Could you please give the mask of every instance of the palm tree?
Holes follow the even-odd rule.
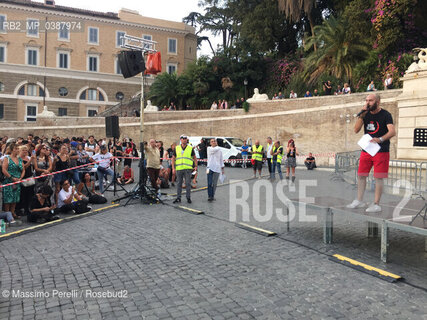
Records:
[[[302,17],[302,13],[306,14],[309,22],[311,31],[311,35],[314,36],[314,25],[313,21],[312,10],[316,5],[316,0],[278,0],[278,5],[280,12],[284,12],[285,16],[289,19],[291,23],[297,23]],[[316,46],[314,46],[314,50],[317,50]]]
[[[369,47],[364,39],[355,39],[350,43],[347,39],[347,24],[344,20],[331,17],[327,20],[325,20],[322,24],[314,28],[315,35],[308,38],[304,50],[309,51],[313,46],[318,45],[318,50],[311,52],[304,62],[305,66],[306,76],[311,84],[315,82],[323,73],[328,72],[338,78],[345,76],[349,79],[352,79],[353,68],[357,63],[366,59],[369,53]]]
[[[149,95],[149,99],[153,100],[153,104],[160,106],[165,106],[163,105],[169,106],[171,101],[178,102],[176,101],[178,86],[178,81],[176,73],[171,74],[164,72],[156,77],[155,81],[153,83],[150,88]]]
[[[182,19],[184,23],[188,24],[194,27],[197,27],[198,22],[198,18],[202,15],[200,13],[196,12],[190,12],[190,14]]]

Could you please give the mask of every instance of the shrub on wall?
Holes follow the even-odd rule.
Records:
[[[244,101],[242,105],[242,107],[245,112],[249,112],[250,106],[250,104],[246,101]]]

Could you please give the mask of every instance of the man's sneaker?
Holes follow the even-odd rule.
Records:
[[[181,201],[181,199],[180,198],[176,198],[173,202],[175,204],[176,203],[180,203]]]
[[[187,203],[191,204],[192,202],[190,198],[187,198]]]
[[[380,206],[374,203],[375,204],[371,204],[366,210],[367,213],[374,213],[381,212],[382,210]]]
[[[91,206],[87,206],[88,212],[92,210],[92,207]]]
[[[356,199],[352,202],[352,203],[346,206],[346,208],[353,209],[358,208],[362,208],[366,206],[366,204],[365,203],[360,201]]]

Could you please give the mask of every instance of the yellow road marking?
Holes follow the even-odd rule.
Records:
[[[87,215],[94,212],[97,212],[111,208],[119,206],[119,204],[113,204],[115,205],[111,205],[96,209],[83,214],[76,215],[56,220],[37,225],[30,227],[29,227],[12,232],[7,233],[2,235],[0,235],[0,238],[5,238],[10,236],[19,234],[25,232],[25,231],[34,230],[41,228],[45,226],[53,224],[58,223],[65,220],[69,220]]]
[[[199,210],[198,210],[182,206],[178,206],[179,208],[189,211],[200,214],[204,212]]]
[[[342,261],[346,261],[354,265],[360,266],[366,269],[371,271],[375,271],[384,276],[391,277],[395,279],[401,279],[401,276],[388,272],[384,270],[380,269],[374,267],[357,261],[352,259],[338,254],[334,254],[333,256],[338,259]]]
[[[42,227],[48,225],[57,223],[64,220],[65,219],[60,219],[52,221],[43,224],[30,227],[23,229],[8,233],[1,235],[0,234],[0,238],[7,237],[13,235],[19,234],[25,231],[30,230],[34,230]]]
[[[253,229],[257,231],[271,235],[276,235],[276,233],[274,232],[263,229],[249,225],[245,223],[239,223],[237,224],[248,228]]]

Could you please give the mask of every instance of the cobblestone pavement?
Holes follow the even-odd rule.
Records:
[[[328,254],[339,253],[364,262],[402,274],[414,284],[425,286],[427,260],[423,252],[424,238],[392,231],[391,248],[391,263],[383,266],[379,261],[379,239],[366,239],[364,226],[348,220],[336,224],[334,245],[323,245],[320,223],[305,224],[293,223],[288,233],[282,223],[275,220],[258,224],[279,233],[279,237],[265,237],[236,227],[229,220],[229,186],[218,187],[215,203],[208,203],[206,191],[192,193],[193,204],[185,206],[205,211],[206,215],[195,215],[175,209],[169,205],[143,205],[137,204],[116,208],[91,216],[46,228],[1,242],[0,257],[1,282],[0,319],[256,319],[427,319],[427,292],[404,283],[390,283],[330,261]],[[321,187],[310,190],[310,195],[332,194],[347,199],[353,199],[355,188],[332,180],[329,171],[308,173],[302,170],[297,173],[299,179],[315,177]],[[227,169],[227,175],[232,178],[240,178],[251,175],[242,169]],[[36,298],[20,298],[6,295],[16,295],[20,289],[22,294],[36,294]],[[201,173],[198,185],[204,186],[205,177]],[[116,295],[108,298],[97,296],[102,294]],[[70,297],[58,297],[67,293]],[[386,195],[385,201],[393,199]]]

